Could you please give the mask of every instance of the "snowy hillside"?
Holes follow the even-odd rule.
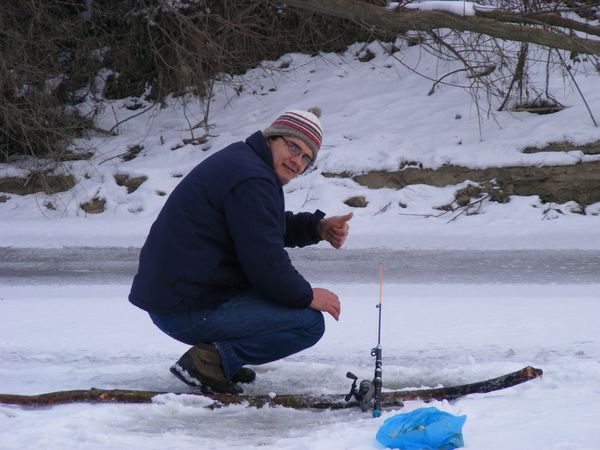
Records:
[[[397,170],[407,165],[435,169],[447,164],[473,168],[517,166],[567,165],[600,160],[600,155],[585,155],[581,151],[522,153],[526,147],[542,147],[550,143],[565,142],[580,145],[600,140],[600,129],[595,127],[577,90],[556,70],[549,85],[555,97],[567,107],[561,112],[548,115],[496,111],[498,100],[488,99],[481,90],[476,102],[464,88],[471,82],[462,71],[448,77],[428,95],[435,81],[455,68],[436,59],[419,47],[396,43],[400,50],[390,55],[388,46],[356,44],[343,54],[324,54],[314,57],[292,53],[235,77],[228,77],[217,85],[209,116],[209,137],[201,139],[206,130],[195,126],[202,122],[205,105],[193,98],[171,98],[164,107],[153,107],[142,99],[134,98],[100,104],[89,102],[85,108],[101,108],[97,127],[119,133],[114,136],[103,134],[74,143],[73,151],[93,151],[93,159],[63,163],[78,182],[72,190],[51,196],[40,194],[21,196],[12,194],[0,207],[2,246],[49,246],[92,245],[141,246],[147,230],[173,187],[199,162],[225,146],[265,127],[285,109],[318,106],[323,110],[324,143],[314,170],[285,186],[287,208],[295,211],[321,209],[332,215],[350,210],[343,202],[353,196],[364,196],[368,206],[354,209],[350,247],[390,246],[400,248],[600,248],[600,237],[596,231],[600,204],[589,205],[582,216],[575,205],[542,204],[537,196],[514,197],[505,205],[485,200],[473,215],[446,212],[436,209],[453,201],[455,192],[469,182],[443,187],[413,185],[400,189],[370,189],[342,176],[324,177],[322,173],[353,175],[372,170]],[[600,75],[591,62],[576,64],[577,82],[595,116],[600,118]],[[79,205],[95,200],[103,201],[104,213],[88,215]],[[23,175],[15,166],[0,165],[0,176]],[[134,179],[143,183],[130,194],[124,183]],[[544,64],[532,69],[539,79],[546,73]],[[368,51],[375,58],[360,62]]]

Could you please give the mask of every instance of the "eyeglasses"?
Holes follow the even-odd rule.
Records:
[[[304,167],[306,169],[311,166],[313,162],[313,158],[307,154],[303,152],[301,148],[297,144],[287,141],[284,136],[278,136],[284,141],[288,149],[292,155],[297,156],[301,156],[301,160]]]

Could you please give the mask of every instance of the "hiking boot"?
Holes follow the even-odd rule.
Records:
[[[200,387],[203,392],[227,393],[232,394],[241,394],[244,390],[234,382],[229,381],[225,378],[221,362],[220,354],[214,345],[202,343],[190,348],[170,369],[173,374],[183,382],[191,386]]]
[[[234,374],[230,381],[234,383],[245,383],[243,384],[251,383],[255,380],[256,376],[256,372],[254,370],[244,367],[242,367]]]

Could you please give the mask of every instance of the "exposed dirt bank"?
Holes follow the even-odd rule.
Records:
[[[519,195],[524,196],[539,195],[542,201],[561,203],[573,200],[582,205],[587,205],[600,201],[600,161],[564,166],[546,166],[540,167],[522,166],[480,169],[474,169],[458,166],[444,166],[436,170],[411,167],[396,171],[373,171],[350,177],[361,185],[372,189],[383,188],[400,189],[409,185],[418,184],[425,184],[440,187],[462,183],[468,180],[477,183],[493,183],[500,192],[506,195]],[[327,173],[327,177],[342,177],[348,175]]]
[[[361,185],[372,189],[383,188],[401,189],[409,185],[422,184],[440,187],[471,181],[480,185],[482,189],[478,192],[468,192],[464,189],[457,191],[457,200],[459,204],[467,202],[469,197],[475,197],[483,191],[488,194],[493,201],[506,202],[511,194],[525,196],[538,195],[542,201],[560,203],[575,201],[583,206],[600,202],[600,160],[572,165],[550,166],[516,166],[479,169],[448,165],[435,170],[420,167],[418,162],[396,171],[372,171],[358,175],[343,173],[323,173],[327,177],[339,177],[350,178]],[[575,145],[569,142],[556,142],[542,148],[526,147],[522,153],[553,152],[568,152],[577,151],[590,155],[600,154],[600,140],[583,145]],[[458,198],[467,196],[466,200]]]
[[[0,178],[0,193],[9,193],[21,195],[25,195],[40,192],[51,194],[68,190],[75,186],[75,181],[73,177],[69,175],[49,175],[42,172],[32,172],[27,178],[19,177],[10,177]]]

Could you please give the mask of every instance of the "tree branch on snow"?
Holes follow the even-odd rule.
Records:
[[[106,390],[93,388],[88,390],[63,391],[34,395],[0,394],[0,403],[27,406],[44,406],[82,402],[105,403],[151,403],[154,397],[161,394],[190,395],[199,395],[214,401],[206,407],[211,409],[236,404],[246,404],[252,407],[260,408],[264,406],[281,406],[298,409],[342,409],[358,407],[360,402],[353,400],[348,402],[344,401],[345,394],[313,395],[249,395],[205,394],[198,392],[173,393],[156,391],[122,390]],[[456,386],[426,389],[389,391],[382,393],[381,406],[385,408],[398,408],[402,401],[417,400],[428,402],[434,400],[453,400],[463,396],[478,393],[485,393],[508,388],[542,376],[542,370],[528,366],[520,370],[489,380]]]
[[[552,14],[545,14],[530,16],[495,11],[491,13],[476,11],[476,16],[461,16],[444,11],[426,11],[403,9],[391,10],[355,0],[329,0],[325,2],[318,0],[284,0],[288,6],[334,17],[343,18],[388,32],[397,33],[412,30],[429,31],[441,28],[447,28],[459,31],[468,31],[506,40],[538,44],[543,46],[586,54],[600,55],[600,41],[578,37],[549,27],[554,26],[562,27],[569,25],[572,29],[596,35],[600,35],[600,28],[561,18],[557,18]]]

